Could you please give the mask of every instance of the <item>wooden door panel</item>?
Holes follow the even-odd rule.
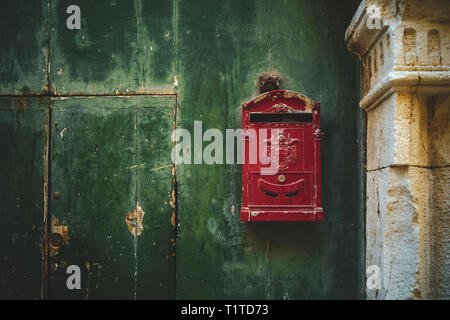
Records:
[[[45,132],[47,99],[42,98],[1,97],[0,102],[0,181],[3,188],[0,194],[0,299],[39,299],[41,295],[41,279],[43,263],[41,248],[41,238],[43,234],[44,220],[44,178],[45,164],[44,160],[46,137]]]
[[[169,245],[172,227],[170,221],[172,211],[170,200],[173,187],[170,153],[170,149],[174,112],[174,99],[170,97],[100,97],[96,98],[73,98],[52,101],[52,127],[50,212],[53,226],[66,226],[68,230],[68,241],[59,249],[50,249],[50,281],[49,294],[50,298],[127,299],[150,297],[155,298],[169,298],[172,293],[170,270],[172,263],[172,251]],[[78,265],[81,270],[81,290],[67,288],[66,281],[69,276],[66,271],[68,265]],[[136,208],[143,208],[142,222],[135,218]],[[156,169],[163,162],[167,167]]]

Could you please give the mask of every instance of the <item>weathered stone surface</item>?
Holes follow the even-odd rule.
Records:
[[[367,111],[367,210],[366,215],[367,245],[366,264],[380,266],[382,282],[380,289],[366,289],[368,299],[399,299],[448,298],[450,294],[450,243],[449,228],[450,224],[449,205],[449,150],[450,136],[448,126],[449,121],[450,77],[450,3],[444,0],[418,1],[367,0],[362,2],[346,33],[347,48],[360,57],[363,67],[363,97],[359,106]],[[373,8],[379,10],[378,19],[383,22],[373,29]]]
[[[428,130],[429,152],[429,164],[433,167],[440,167],[447,166],[450,162],[450,126],[448,125],[450,122],[450,96],[442,96],[435,98],[429,99],[427,107],[428,109]]]
[[[448,104],[448,98],[442,97],[437,98],[418,95],[408,90],[396,92],[384,100],[375,108],[369,109],[367,113],[368,122],[367,131],[367,170],[374,170],[391,166],[401,166],[408,165],[424,167],[446,166],[449,162],[450,156],[447,146],[450,142],[450,136],[448,126],[444,124],[449,122]]]
[[[385,229],[385,219],[386,209],[388,182],[389,170],[388,168],[367,173],[367,186],[366,229],[366,267],[373,265],[380,267],[381,274],[384,274],[383,252],[383,248]],[[385,285],[382,277],[381,280],[381,287],[378,289],[367,289],[366,294],[368,299],[375,299],[385,297],[384,289]]]
[[[419,96],[411,89],[406,91],[400,91],[396,93],[395,106],[396,111],[395,120],[395,137],[394,162],[390,165],[399,165],[428,166],[428,150],[427,125],[427,112],[425,98]]]
[[[395,106],[396,95],[392,95],[377,107],[368,111],[367,116],[368,121],[367,126],[367,169],[370,171],[386,167],[394,163],[395,161],[395,124],[396,111]]]
[[[432,298],[450,299],[450,214],[450,201],[449,197],[450,191],[450,167],[433,169],[433,195],[432,204],[433,212],[432,231],[433,235],[431,243],[432,256],[430,265],[432,272],[430,279],[430,284],[432,288],[431,295]]]
[[[424,245],[426,241],[419,243],[419,238],[423,236],[419,224],[428,225],[427,204],[426,197],[427,193],[417,189],[417,180],[422,179],[428,175],[428,169],[409,167],[392,167],[367,173],[367,213],[366,217],[367,227],[367,253],[366,262],[367,266],[374,265],[380,267],[381,275],[381,289],[367,289],[367,299],[408,299],[420,296],[420,291],[428,289],[417,280],[417,274],[422,272],[419,263],[420,245]],[[429,272],[425,270],[425,278]]]

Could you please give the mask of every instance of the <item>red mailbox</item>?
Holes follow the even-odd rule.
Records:
[[[243,136],[243,153],[244,151],[241,221],[323,221],[323,210],[321,204],[321,152],[320,104],[298,93],[285,90],[275,90],[260,95],[242,106]],[[263,163],[260,158],[264,155],[271,158],[270,162]],[[255,158],[255,152],[259,153],[257,161],[251,161]]]

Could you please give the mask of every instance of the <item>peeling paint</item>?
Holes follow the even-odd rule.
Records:
[[[68,128],[63,128],[60,133],[61,140],[63,137],[64,133],[67,129]]]
[[[139,204],[139,202],[136,202],[136,208],[130,212],[128,214],[125,220],[127,225],[128,229],[132,235],[136,237],[141,235],[143,230],[144,230],[143,222],[143,218],[145,214],[145,213]]]

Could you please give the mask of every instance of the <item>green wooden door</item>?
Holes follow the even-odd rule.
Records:
[[[174,296],[174,258],[173,193],[174,183],[170,153],[172,142],[171,138],[174,122],[175,99],[170,96],[160,97],[107,97],[58,99],[52,100],[52,121],[50,171],[50,212],[53,226],[67,226],[68,238],[62,247],[50,248],[50,258],[49,297],[54,298],[126,299],[161,298],[170,298]],[[66,270],[69,265],[78,265],[81,271],[81,290],[69,290],[66,285]],[[138,214],[134,214],[136,208],[142,208]]]

